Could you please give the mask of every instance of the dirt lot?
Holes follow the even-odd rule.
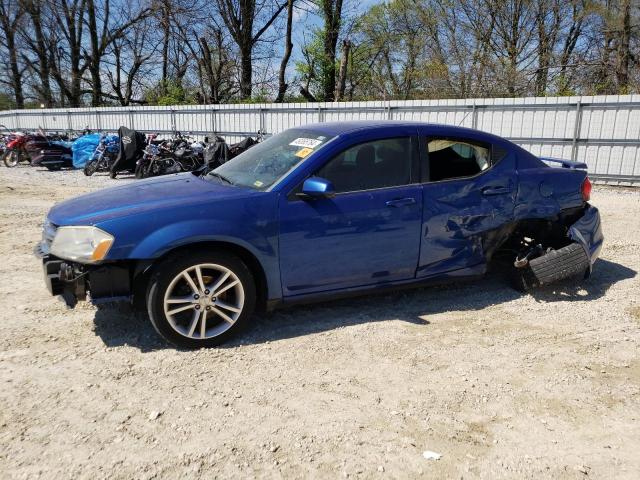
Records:
[[[37,478],[283,477],[440,478],[638,478],[640,470],[640,276],[640,191],[596,187],[592,200],[602,211],[606,244],[592,278],[578,287],[566,284],[522,296],[509,288],[499,275],[490,275],[485,282],[420,290],[280,311],[256,320],[253,330],[233,344],[207,351],[178,351],[160,341],[145,318],[118,307],[97,309],[86,304],[70,311],[45,291],[39,262],[30,253],[40,234],[40,222],[53,203],[80,193],[125,181],[83,176],[80,172],[51,173],[27,167],[11,169],[0,168],[0,473],[3,478]],[[438,461],[424,458],[425,450],[443,455]]]

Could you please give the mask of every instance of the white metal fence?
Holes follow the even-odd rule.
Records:
[[[81,130],[87,128],[94,130],[116,130],[121,124],[141,131],[168,133],[177,131],[199,135],[217,133],[232,142],[249,135],[256,135],[259,130],[271,135],[292,127],[315,122],[358,120],[407,120],[465,126],[497,134],[509,139],[536,154],[586,162],[591,176],[601,180],[624,183],[640,183],[640,95],[620,96],[544,97],[529,98],[390,101],[326,103],[131,107],[113,107],[62,109],[20,110],[0,112],[0,123],[11,129],[44,129],[50,131]]]

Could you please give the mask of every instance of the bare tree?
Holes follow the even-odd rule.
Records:
[[[23,6],[14,0],[0,0],[0,31],[3,35],[0,38],[0,44],[7,52],[9,62],[9,75],[10,79],[8,82],[11,87],[17,108],[24,108],[24,96],[22,84],[23,68],[19,63],[19,50],[16,41],[16,35],[25,12]]]
[[[48,27],[46,21],[48,17],[47,5],[41,0],[21,0],[23,6],[30,20],[29,26],[21,31],[22,39],[32,52],[34,56],[23,55],[23,59],[30,69],[38,75],[39,79],[38,85],[35,87],[41,103],[48,107],[53,105],[54,101],[50,82],[52,74],[50,58],[50,52],[54,45],[50,36],[48,34]]]
[[[240,56],[240,99],[249,99],[252,93],[253,55],[254,47],[279,16],[282,11],[288,4],[288,0],[280,4],[271,2],[267,0],[260,2],[253,0],[216,0],[219,12],[238,48]]]
[[[89,52],[83,51],[84,55],[87,60],[87,67],[91,77],[92,106],[101,106],[103,97],[101,63],[109,48],[113,42],[127,35],[132,27],[150,15],[151,11],[147,6],[139,9],[118,7],[120,13],[117,17],[112,19],[111,6],[111,0],[102,0],[98,6],[94,0],[86,0],[86,18],[90,48]]]
[[[146,19],[131,26],[127,33],[114,39],[109,49],[107,59],[103,62],[109,64],[106,74],[113,92],[111,96],[103,91],[103,96],[116,99],[123,107],[132,103],[142,103],[146,102],[141,97],[142,89],[150,84],[143,79],[152,76],[155,64],[151,61],[158,51],[161,42],[152,34],[153,24]]]
[[[59,87],[61,93],[67,99],[70,106],[75,107],[81,106],[83,91],[83,76],[88,66],[83,50],[84,33],[86,6],[86,0],[51,0],[51,10],[57,12],[54,18],[54,23],[48,29],[49,35],[55,30],[59,33],[49,38],[56,40],[51,42],[49,48],[40,46],[40,40],[38,40],[38,58],[43,69],[47,63],[52,75]],[[40,18],[40,23],[33,19],[34,26],[43,25]],[[40,50],[44,48],[45,58],[41,58]],[[45,57],[50,52],[49,60]],[[27,0],[34,2],[41,0]],[[44,83],[44,75],[41,76]]]

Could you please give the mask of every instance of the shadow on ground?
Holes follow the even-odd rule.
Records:
[[[385,294],[377,294],[283,309],[254,318],[254,323],[248,331],[223,347],[233,347],[246,344],[255,344],[312,334],[358,324],[395,319],[417,324],[429,324],[422,317],[442,312],[480,310],[487,307],[516,299],[523,295],[511,288],[500,273],[494,272],[481,281],[426,287]],[[173,347],[160,339],[148,320],[145,312],[134,312],[125,305],[103,305],[98,308],[94,318],[95,332],[110,347],[128,345],[147,351]],[[592,276],[585,280],[569,280],[534,290],[530,293],[536,301],[547,303],[559,301],[587,301],[602,297],[613,284],[634,277],[637,272],[620,264],[602,259],[595,264]]]

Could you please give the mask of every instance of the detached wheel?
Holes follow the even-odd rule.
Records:
[[[150,319],[156,331],[168,341],[179,347],[188,348],[212,347],[224,342],[241,331],[246,326],[255,306],[256,297],[255,284],[252,274],[245,264],[236,256],[222,252],[199,252],[169,259],[158,265],[150,283],[147,295],[147,307]]]
[[[551,284],[567,278],[578,277],[584,278],[589,271],[590,261],[584,248],[579,243],[572,243],[559,249],[550,251],[538,257],[531,260],[526,267],[517,269],[513,272],[512,283],[515,289],[526,293],[535,287]]]

